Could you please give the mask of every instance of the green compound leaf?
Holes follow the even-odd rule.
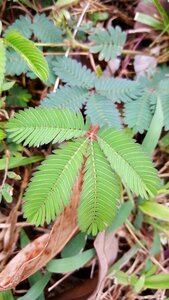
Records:
[[[28,65],[33,72],[43,81],[47,81],[49,73],[48,66],[46,61],[41,51],[37,48],[35,46],[32,42],[23,37],[21,34],[16,31],[9,31],[5,36],[5,42],[11,47],[19,54],[21,55]]]
[[[114,27],[110,26],[109,25],[108,30],[98,28],[94,30],[93,34],[89,37],[90,41],[95,42],[93,43],[95,44],[90,47],[90,51],[93,53],[99,53],[99,60],[103,60],[108,61],[115,58],[119,55],[120,55],[124,45],[126,41],[126,33],[122,31],[120,27],[118,26]]]
[[[37,14],[34,18],[32,26],[33,31],[35,35],[41,42],[48,43],[61,43],[63,40],[62,36],[62,32],[59,28],[55,26],[53,22],[46,17],[45,14],[40,14],[42,15]]]
[[[63,109],[63,108],[67,108],[71,109],[75,111],[79,111],[79,110],[82,106],[83,103],[86,102],[87,98],[88,98],[89,94],[88,90],[80,87],[61,86],[58,90],[57,88],[56,93],[52,92],[49,94],[47,96],[43,101],[41,104],[41,107],[57,107]]]
[[[29,16],[27,15],[23,16],[20,16],[19,19],[17,19],[14,23],[13,22],[11,26],[9,26],[5,32],[5,34],[6,34],[11,31],[15,30],[25,37],[25,38],[29,39],[31,37],[32,33],[31,24],[31,20]]]
[[[131,139],[122,132],[117,131],[111,128],[109,129],[104,129],[104,128],[99,131],[98,136],[98,142],[100,146],[110,163],[112,168],[120,177],[124,185],[129,188],[138,195],[142,197],[147,199],[148,195],[153,196],[157,191],[159,184],[159,180],[156,172],[150,160],[139,146],[132,141],[134,140]]]
[[[18,76],[22,74],[22,73],[26,73],[29,69],[27,64],[23,58],[17,53],[12,49],[7,49],[6,52],[6,74],[9,75],[13,76],[16,75]]]
[[[137,99],[139,100],[131,101],[125,104],[125,109],[124,111],[126,124],[130,127],[128,128],[133,128],[133,132],[135,133],[139,132],[142,133],[149,128],[151,121],[152,117],[152,113],[150,109],[150,101],[152,101],[152,97],[156,97],[155,93],[154,93],[146,91],[144,92],[143,92],[142,96]]]
[[[88,234],[96,235],[100,231],[104,230],[107,226],[111,224],[113,219],[116,214],[117,210],[117,202],[120,196],[120,184],[115,174],[113,173],[108,161],[106,159],[99,146],[96,141],[91,141],[89,147],[89,156],[86,163],[84,173],[85,171],[84,181],[79,208],[78,209],[78,221],[81,231],[87,231]]]
[[[64,140],[68,140],[74,137],[84,136],[87,133],[84,129],[84,121],[82,115],[79,113],[77,114],[69,110],[61,110],[53,108],[37,108],[30,108],[20,112],[15,115],[15,117],[10,119],[6,126],[9,137],[13,139],[16,143],[20,143],[24,141],[24,145],[35,146],[46,144],[52,142],[52,143],[63,142]]]
[[[97,78],[93,72],[92,72],[80,63],[75,60],[70,58],[63,57],[59,59],[58,59],[53,63],[54,69],[55,74],[60,77],[63,81],[73,86],[76,86],[84,88],[90,88],[94,87],[94,83]]]
[[[100,125],[100,127],[104,126],[113,127],[120,129],[122,128],[122,122],[120,118],[119,113],[115,106],[115,105],[112,101],[108,99],[104,96],[96,94],[92,94],[94,95],[89,96],[87,103],[86,113],[88,117],[90,117],[92,124],[96,124]]]
[[[55,221],[56,215],[59,215],[69,203],[71,192],[79,171],[81,167],[83,160],[83,155],[86,149],[87,139],[81,139],[75,142],[70,142],[63,147],[59,150],[54,151],[54,154],[49,156],[45,162],[40,166],[38,171],[34,174],[32,181],[29,185],[24,198],[25,201],[24,206],[24,215],[28,220],[28,221],[37,225],[43,224],[45,220],[49,224],[51,220]]]
[[[95,81],[95,87],[97,92],[102,95],[114,101],[115,102],[126,102],[136,98],[142,94],[142,90],[140,90],[140,84],[136,81],[129,80],[125,79],[113,78],[101,77]]]

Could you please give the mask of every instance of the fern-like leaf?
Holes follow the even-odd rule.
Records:
[[[26,63],[22,57],[12,49],[7,49],[6,52],[6,74],[9,75],[13,76],[16,75],[18,76],[22,74],[22,73],[26,73],[28,70],[29,69]]]
[[[101,77],[95,81],[95,87],[98,93],[117,102],[121,102],[119,101],[126,102],[136,98],[142,94],[142,89],[141,89],[139,84],[137,81],[133,81],[125,79]]]
[[[142,94],[143,95],[136,100],[132,101],[131,101],[125,104],[124,115],[125,113],[125,121],[129,128],[133,128],[134,133],[140,132],[141,133],[142,133],[149,128],[151,122],[152,116],[152,114],[150,108],[150,104],[152,100],[152,96],[153,98],[155,97],[156,99],[156,94],[148,91],[146,91]]]
[[[85,135],[84,124],[83,118],[81,114],[77,114],[69,110],[62,110],[51,108],[30,108],[16,114],[15,117],[10,119],[6,127],[10,137],[17,143],[25,141],[23,145],[36,146],[46,144],[50,142],[55,143],[70,139],[74,137],[77,137]]]
[[[112,101],[101,95],[95,94],[94,94],[90,96],[87,103],[86,114],[90,117],[92,124],[99,124],[101,128],[103,126],[114,127],[118,129],[121,129],[122,126],[121,121],[118,110],[116,109],[115,105]]]
[[[82,164],[83,160],[83,154],[85,150],[87,142],[87,139],[82,139],[75,142],[69,142],[63,147],[59,150],[54,151],[54,154],[49,156],[45,162],[40,166],[38,171],[34,174],[32,181],[29,185],[24,198],[25,201],[24,206],[24,215],[28,220],[28,221],[37,225],[42,225],[46,219],[47,224],[63,211],[64,207],[68,205],[70,200],[71,192],[73,187],[80,168]]]
[[[0,90],[4,79],[5,70],[6,66],[6,53],[3,41],[2,40],[1,38],[0,41]]]
[[[158,92],[158,96],[161,100],[161,102],[163,113],[164,122],[165,130],[169,130],[169,79],[166,79],[162,80],[159,84]]]
[[[30,38],[32,34],[32,30],[31,26],[32,26],[30,17],[27,15],[23,16],[20,16],[19,19],[17,19],[13,24],[9,26],[5,32],[5,34],[6,34],[11,31],[15,30],[25,37],[25,38],[29,39]]]
[[[80,63],[73,59],[64,57],[59,59],[58,59],[53,63],[54,69],[55,74],[60,77],[63,81],[73,86],[77,86],[85,88],[90,88],[94,87],[94,82],[96,79],[96,78],[95,74],[88,69],[87,70],[86,66],[82,66],[81,63]]]
[[[61,43],[63,40],[62,36],[62,32],[59,28],[55,26],[53,22],[46,17],[45,14],[40,14],[42,15],[37,14],[34,18],[32,26],[33,31],[35,35],[41,42],[48,43]]]
[[[117,25],[114,29],[111,25],[110,27],[109,25],[108,30],[97,28],[94,31],[89,38],[95,44],[90,47],[90,51],[93,53],[99,53],[99,57],[98,55],[99,60],[103,60],[108,61],[115,58],[119,55],[120,55],[124,45],[126,41],[126,33],[122,32],[121,28]]]
[[[32,42],[20,35],[20,33],[13,31],[11,31],[5,35],[5,40],[8,45],[13,48],[16,52],[20,54],[27,63],[30,68],[42,81],[46,81],[48,78],[48,66],[46,61],[42,54],[42,52],[37,48],[35,46]]]
[[[84,182],[81,197],[80,205],[78,209],[78,221],[81,231],[87,231],[88,234],[96,235],[98,231],[102,231],[109,225],[110,225],[117,211],[117,203],[120,196],[120,186],[119,181],[116,176],[112,171],[109,163],[102,152],[96,141],[90,141],[88,157],[85,167],[84,173],[85,171]]]
[[[61,86],[55,93],[52,92],[49,94],[47,96],[43,101],[41,104],[41,107],[50,107],[67,108],[77,111],[82,107],[82,105],[87,99],[89,95],[89,94],[88,90],[80,87]]]
[[[158,178],[155,170],[151,162],[141,148],[136,144],[128,137],[124,133],[116,131],[115,129],[104,129],[104,128],[99,131],[98,136],[98,142],[101,148],[105,154],[115,172],[121,177],[123,184],[129,188],[138,195],[144,198],[148,198],[148,195],[152,196],[156,193],[158,185]]]

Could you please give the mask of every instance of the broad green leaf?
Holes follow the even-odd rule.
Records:
[[[20,156],[22,157],[10,157],[9,160],[8,165],[8,169],[13,169],[13,168],[27,165],[40,161],[44,159],[44,156],[36,156],[28,157],[24,157]],[[0,159],[0,170],[5,170],[6,163],[6,159],[5,158],[1,158],[3,159]]]
[[[142,275],[135,284],[134,287],[134,291],[135,289],[136,293],[139,293],[144,286],[145,279],[145,275]]]
[[[160,252],[161,243],[160,238],[160,236],[157,230],[155,230],[154,233],[153,242],[150,252],[150,256],[154,256]]]
[[[0,300],[14,300],[14,298],[12,294],[12,291],[8,290],[1,292],[0,293]]]
[[[12,88],[16,81],[14,80],[10,81],[6,81],[2,83],[1,89],[2,91],[6,91]]]
[[[159,97],[157,99],[157,103],[155,112],[151,122],[150,126],[146,135],[143,141],[142,145],[146,152],[150,155],[151,155],[155,148],[157,144],[160,137],[163,126],[163,122],[164,122],[162,107]]]
[[[86,242],[86,234],[81,232],[79,233],[69,241],[69,242],[64,248],[61,253],[61,257],[64,258],[74,256],[78,254],[84,249]]]
[[[131,201],[127,201],[129,202],[124,202],[121,206],[118,212],[113,221],[112,225],[109,227],[108,232],[108,233],[112,233],[111,232],[116,230],[117,229],[122,225],[123,225],[130,214],[133,208],[133,205]]]
[[[7,174],[8,178],[16,180],[21,180],[21,177],[19,175],[12,171],[9,171]]]
[[[19,297],[18,300],[36,300],[41,294],[48,283],[50,279],[51,275],[51,274],[47,272],[42,278],[43,279],[38,280],[28,291],[23,297]]]
[[[145,201],[143,204],[139,205],[139,207],[143,213],[147,214],[152,217],[165,221],[169,222],[169,207],[165,206],[164,204],[160,204],[155,202],[149,201]]]
[[[129,285],[130,283],[130,279],[127,273],[123,272],[118,270],[118,272],[117,270],[114,274],[114,278],[115,277],[118,283],[124,286],[125,285]]]
[[[31,70],[43,81],[47,81],[49,75],[49,71],[47,63],[42,53],[32,42],[28,40],[19,33],[20,32],[14,31],[9,31],[5,36],[5,42],[11,47],[18,53],[20,54],[27,63]]]
[[[95,254],[95,250],[93,249],[89,249],[91,250],[87,250],[77,255],[71,257],[60,259],[55,259],[50,261],[47,265],[47,269],[49,272],[58,273],[63,273],[72,272],[82,267],[88,262],[92,259]]]
[[[160,275],[155,275],[148,277],[145,278],[144,286],[147,288],[154,289],[169,289],[169,274],[158,274]]]
[[[164,25],[162,24],[163,23],[154,18],[148,15],[143,13],[137,12],[135,16],[134,20],[141,23],[152,27],[158,30],[160,30],[164,29]]]
[[[3,198],[4,198],[7,203],[11,203],[13,199],[12,197],[13,193],[13,187],[6,183],[5,183],[1,191],[2,193]]]

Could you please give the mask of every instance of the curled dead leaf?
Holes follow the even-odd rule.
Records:
[[[5,268],[0,274],[0,291],[8,290],[13,288],[22,281],[24,280],[41,268],[46,265],[49,260],[50,260],[59,253],[78,230],[76,219],[76,210],[79,200],[82,183],[83,178],[81,173],[78,178],[73,190],[69,207],[67,207],[62,215],[57,218],[50,233],[49,234],[45,234],[36,239],[24,248],[9,262]]]

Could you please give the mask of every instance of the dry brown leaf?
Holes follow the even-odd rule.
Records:
[[[24,280],[41,268],[50,260],[62,250],[66,244],[73,236],[78,230],[76,219],[76,210],[79,200],[80,193],[83,179],[81,173],[74,187],[69,207],[65,209],[64,213],[60,216],[56,220],[50,233],[49,234],[45,234],[36,239],[20,251],[7,265],[0,275],[0,291],[7,290],[13,288],[22,281]]]
[[[99,296],[100,292],[101,292],[105,282],[106,277],[109,267],[115,260],[117,256],[118,250],[118,242],[114,234],[115,233],[107,234],[107,236],[105,231],[100,233],[99,233],[95,240],[94,245],[97,255],[99,263],[99,275],[97,287],[95,291],[93,293],[88,299],[89,300],[93,300],[100,299]]]
[[[23,194],[28,182],[29,174],[28,170],[26,168],[25,170],[21,186],[19,197],[17,202],[10,212],[6,222],[9,226],[10,227],[4,228],[1,232],[1,237],[3,240],[2,245],[3,243],[2,251],[0,254],[0,261],[2,261],[1,266],[0,264],[0,269],[1,271],[4,267],[4,266],[14,250],[18,239],[19,233],[19,227],[16,226],[17,221],[19,213],[18,211],[20,206]]]

